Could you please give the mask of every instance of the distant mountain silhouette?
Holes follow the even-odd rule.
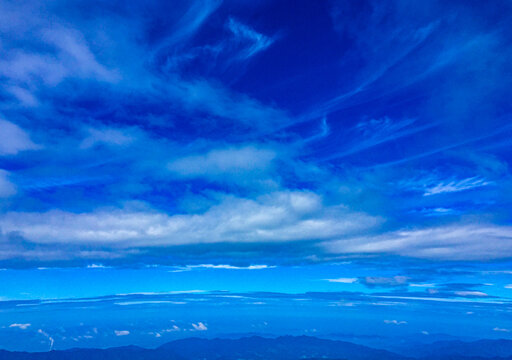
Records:
[[[512,341],[506,340],[484,340],[472,342],[450,341],[437,342],[421,348],[412,349],[407,353],[398,354],[389,351],[376,349],[343,341],[327,340],[304,336],[286,336],[275,338],[267,338],[255,336],[236,339],[212,339],[190,338],[169,342],[155,349],[146,349],[134,346],[112,348],[106,349],[74,349],[35,353],[0,351],[0,360],[241,360],[394,360],[430,359],[451,360],[470,360],[491,359],[512,360]]]
[[[497,358],[507,358],[512,357],[512,340],[498,339],[500,340],[480,340],[467,342],[458,340],[450,341],[439,341],[427,345],[417,346],[413,349],[408,349],[400,352],[401,354],[419,358],[454,359],[457,357],[466,357]]]

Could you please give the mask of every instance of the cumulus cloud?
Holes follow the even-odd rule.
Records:
[[[204,331],[208,330],[207,326],[203,323],[202,322],[198,322],[197,324],[194,323],[192,324],[193,330],[198,331]]]
[[[32,325],[29,323],[14,323],[9,325],[9,328],[18,328],[24,330],[25,330]]]
[[[126,330],[114,330],[115,335],[118,336],[125,336],[130,334],[130,331]]]
[[[403,325],[408,323],[406,321],[390,320],[384,320],[384,323],[388,324],[399,325]]]
[[[227,197],[218,205],[201,214],[183,215],[171,215],[155,212],[136,212],[125,210],[103,210],[90,213],[72,213],[56,210],[43,213],[31,213],[11,212],[4,215],[0,220],[0,226],[5,233],[18,233],[34,243],[48,244],[69,243],[106,244],[121,247],[167,246],[208,243],[244,243],[302,241],[337,237],[370,228],[379,223],[380,219],[361,213],[354,213],[342,206],[323,206],[321,197],[313,193],[304,191],[278,192],[262,196],[254,200],[241,198]]]
[[[461,224],[457,225],[450,225],[420,229],[404,230],[372,236],[359,237],[333,241],[323,243],[323,247],[328,251],[334,253],[357,254],[391,254],[418,258],[452,260],[485,260],[505,258],[512,256],[512,227],[490,224]]]
[[[348,284],[357,282],[359,280],[356,278],[335,278],[333,279],[326,279],[326,281],[333,283],[344,283]]]
[[[29,150],[33,150],[38,148],[38,146],[32,142],[29,135],[21,128],[17,125],[11,122],[4,120],[0,118],[0,155],[14,155],[21,151]]]

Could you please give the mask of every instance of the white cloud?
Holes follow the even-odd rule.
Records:
[[[9,56],[5,57],[0,62],[0,74],[15,83],[17,88],[32,88],[41,81],[46,85],[54,86],[69,77],[82,78],[92,78],[103,81],[113,82],[119,79],[119,75],[114,71],[106,68],[98,62],[81,33],[74,29],[68,28],[55,23],[52,28],[41,28],[37,30],[39,45],[45,47],[49,51],[33,53],[20,48],[11,49]]]
[[[184,177],[199,177],[203,176],[210,177],[216,177],[220,175],[249,173],[257,171],[262,171],[268,168],[276,155],[274,151],[267,149],[261,149],[251,146],[239,148],[230,148],[217,150],[213,150],[205,154],[201,155],[190,156],[175,160],[168,164],[168,169]]]
[[[48,339],[50,347],[48,348],[51,350],[53,349],[54,343],[54,338],[47,333],[41,329],[38,329],[38,334],[42,334],[41,335]]]
[[[224,264],[200,264],[198,265],[188,265],[185,267],[179,269],[187,270],[201,268],[212,269],[235,270],[259,270],[266,269],[275,268],[275,266],[263,265],[258,265],[240,266],[236,266]]]
[[[479,176],[475,176],[461,179],[453,178],[446,179],[434,174],[423,174],[423,175],[412,179],[401,181],[398,185],[404,189],[422,192],[424,197],[448,193],[454,193],[486,186],[494,184],[493,182]],[[436,211],[445,212],[450,209],[437,208]]]
[[[485,297],[489,296],[489,295],[483,292],[477,291],[456,291],[455,294],[462,297]]]
[[[358,281],[358,279],[356,278],[337,278],[333,279],[325,279],[329,282],[336,283],[347,283],[345,284],[354,283]]]
[[[508,284],[503,287],[507,289],[512,289],[512,284]]]
[[[403,325],[408,323],[406,321],[390,320],[384,320],[384,323],[388,324],[399,325]]]
[[[186,81],[179,78],[174,78],[167,84],[167,94],[181,103],[185,110],[189,110],[193,112],[206,112],[215,117],[233,120],[233,122],[240,123],[255,129],[268,130],[274,129],[277,124],[281,125],[290,123],[289,118],[285,112],[279,109],[264,104],[246,95],[233,92],[218,83],[210,82],[203,79],[196,79],[192,81]]]
[[[409,278],[404,276],[382,277],[377,277],[367,276],[362,279],[362,281],[365,285],[370,286],[385,286],[383,287],[392,286],[402,286],[407,284],[408,279]]]
[[[410,283],[412,284],[408,284],[408,286],[413,287],[421,287],[419,288],[428,287],[435,287],[436,285],[437,284],[429,283],[424,283],[420,284]]]
[[[511,332],[511,330],[509,329],[496,327],[492,329],[495,331],[498,332]]]
[[[0,119],[0,155],[14,155],[21,151],[30,150],[34,150],[40,148],[32,142],[29,136],[25,131],[15,124],[5,120]]]
[[[170,328],[169,328],[161,330],[161,332],[174,332],[182,330],[176,325],[174,325]]]
[[[0,169],[0,198],[6,198],[16,194],[17,190],[16,186],[9,180],[9,172],[8,172],[4,170]]]
[[[489,224],[463,224],[459,225],[449,225],[424,229],[409,229],[387,233],[379,235],[350,238],[343,240],[325,242],[321,245],[329,252],[341,254],[389,254],[428,259],[457,260],[484,260],[506,258],[512,256],[512,227]]]
[[[18,323],[14,323],[9,325],[9,328],[18,328],[24,330],[25,330],[32,325],[29,323],[22,323],[24,324]]]
[[[86,268],[93,269],[101,269],[108,268],[108,267],[101,264],[91,264],[86,266],[88,267]]]
[[[154,212],[134,212],[126,210],[103,210],[90,213],[71,213],[57,210],[41,213],[10,212],[0,218],[0,226],[5,233],[18,232],[29,240],[38,243],[69,243],[108,244],[118,247],[149,246],[167,246],[189,244],[231,242],[275,242],[329,239],[369,228],[376,225],[381,220],[361,213],[352,213],[342,206],[323,207],[322,200],[318,195],[303,190],[293,192],[278,192],[265,195],[254,200],[227,197],[218,205],[201,214],[171,215]]]
[[[194,324],[193,322],[192,326],[195,331],[204,331],[208,330],[207,326],[203,323],[201,322],[196,323],[198,324]]]
[[[446,182],[441,182],[434,186],[425,189],[424,196],[428,196],[440,194],[445,193],[458,192],[485,186],[492,184],[492,182],[486,180],[478,177],[473,177],[460,180],[454,180]]]
[[[130,334],[130,331],[126,330],[114,330],[115,335],[118,336],[125,336]]]
[[[89,128],[87,132],[88,132],[88,136],[83,140],[80,146],[81,148],[86,149],[90,148],[98,144],[106,144],[110,145],[121,146],[129,144],[134,141],[134,137],[120,130],[108,128],[102,129],[97,129]]]

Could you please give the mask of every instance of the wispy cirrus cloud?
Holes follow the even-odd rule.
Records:
[[[455,181],[441,182],[434,186],[428,187],[427,184],[423,196],[429,196],[447,193],[457,192],[488,186],[494,183],[478,177],[473,177]]]
[[[262,51],[263,51],[273,44],[274,39],[266,36],[256,31],[250,27],[240,22],[233,18],[229,18],[228,23],[228,28],[239,42],[248,42],[249,44],[240,56],[244,58],[249,58]]]

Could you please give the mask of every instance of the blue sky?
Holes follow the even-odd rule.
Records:
[[[191,328],[205,336],[246,332],[281,334],[298,332],[304,319],[312,318],[319,335],[332,335],[336,326],[361,335],[446,333],[458,336],[511,337],[512,327],[509,304],[512,296],[512,230],[511,123],[512,55],[511,6],[510,2],[450,1],[281,1],[209,0],[131,3],[112,1],[4,1],[0,1],[0,307],[0,341],[16,348],[63,347],[130,343],[155,344],[163,336],[186,336]],[[56,299],[91,299],[106,313],[89,313],[90,307],[62,306]],[[254,306],[217,300],[216,290],[251,298]],[[119,309],[111,297],[136,293],[138,305]],[[180,330],[161,332],[170,324],[157,323],[159,303]],[[288,301],[302,293],[312,305],[308,311],[295,311]],[[87,319],[89,329],[68,325],[72,335],[63,335],[65,319]],[[230,331],[227,309],[238,309],[241,321]],[[180,291],[193,291],[198,301],[194,308]],[[431,314],[444,314],[447,320],[434,325]],[[21,333],[32,340],[18,344],[11,341]],[[148,315],[135,324],[128,319],[141,312]],[[270,298],[279,305],[267,306]]]

